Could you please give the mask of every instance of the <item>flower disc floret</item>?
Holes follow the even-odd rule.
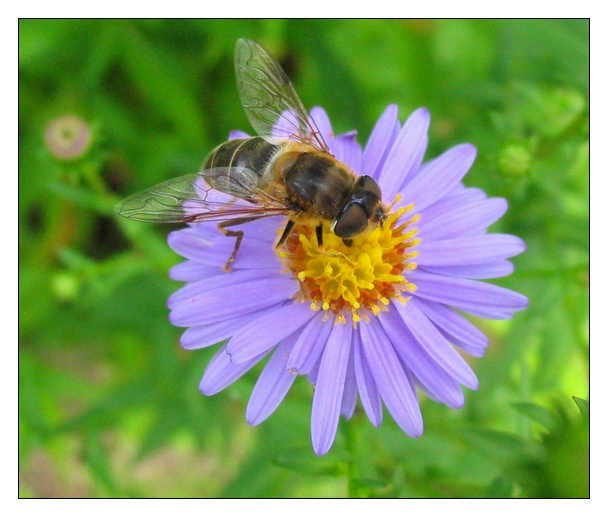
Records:
[[[354,238],[348,245],[333,233],[326,224],[323,228],[323,245],[319,246],[312,228],[304,225],[296,226],[296,230],[287,240],[283,248],[277,251],[286,268],[299,280],[300,291],[296,297],[301,301],[308,302],[313,310],[330,311],[336,315],[338,321],[344,323],[346,314],[351,314],[353,324],[357,323],[370,313],[375,316],[386,309],[391,299],[407,300],[406,294],[414,292],[416,286],[407,280],[406,274],[417,267],[413,260],[418,254],[414,248],[421,242],[416,236],[417,230],[414,225],[419,219],[418,214],[404,219],[403,215],[412,211],[413,204],[390,213],[384,224]]]

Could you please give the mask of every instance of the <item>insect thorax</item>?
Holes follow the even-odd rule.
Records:
[[[282,175],[290,202],[304,212],[311,216],[332,221],[335,218],[349,198],[352,190],[354,176],[342,167],[333,159],[316,152],[289,153],[278,159],[275,168],[275,173]]]

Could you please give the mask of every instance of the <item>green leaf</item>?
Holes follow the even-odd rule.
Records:
[[[548,431],[554,431],[559,427],[560,423],[559,415],[539,405],[530,403],[513,403],[513,407],[523,414],[524,414],[542,426]]]
[[[317,476],[332,476],[336,477],[343,476],[346,471],[346,465],[345,460],[336,459],[334,455],[330,455],[318,457],[311,453],[310,449],[298,448],[293,448],[278,455],[274,461],[275,465],[288,470],[308,475]]]
[[[580,411],[582,416],[587,419],[589,419],[590,414],[589,413],[589,401],[586,400],[575,396],[572,397],[572,398],[576,404]]]
[[[117,198],[109,196],[102,196],[86,188],[57,182],[49,182],[49,189],[65,198],[74,202],[83,207],[103,215],[113,215],[113,206],[117,203]]]
[[[122,491],[118,486],[114,478],[111,466],[108,460],[108,456],[103,446],[97,433],[92,433],[87,435],[84,452],[84,460],[90,472],[96,480],[108,493],[110,497],[121,497]]]
[[[170,52],[161,46],[157,47],[146,38],[146,34],[136,22],[123,20],[124,29],[123,52],[125,71],[133,83],[145,104],[142,114],[152,122],[162,125],[162,119],[171,123],[166,129],[170,131],[177,131],[187,137],[191,143],[205,141],[203,118],[193,90],[189,88],[191,81],[187,68],[180,67]],[[160,114],[161,120],[157,120]]]
[[[543,452],[540,444],[525,440],[516,434],[496,430],[471,428],[462,431],[462,436],[473,447],[489,459],[494,461],[500,466],[505,469],[509,469],[517,466],[522,462],[530,462],[537,461],[542,458]]]
[[[501,475],[495,478],[490,484],[485,492],[484,497],[489,498],[507,498],[512,497],[515,487],[515,485],[512,480],[505,476]]]

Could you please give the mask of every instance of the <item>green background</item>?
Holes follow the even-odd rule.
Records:
[[[19,426],[20,496],[31,497],[588,497],[589,490],[588,394],[589,214],[589,24],[588,20],[21,20],[19,26]],[[166,229],[120,219],[113,212],[113,205],[122,197],[166,179],[197,171],[207,153],[234,129],[250,130],[237,96],[232,63],[234,45],[239,36],[259,40],[281,61],[307,106],[325,106],[338,132],[357,128],[362,144],[387,104],[398,103],[402,123],[413,109],[425,105],[432,113],[428,159],[461,142],[476,144],[480,155],[464,183],[509,200],[509,212],[492,230],[519,235],[529,249],[515,260],[516,274],[495,282],[528,295],[531,306],[508,322],[475,321],[492,340],[485,358],[471,360],[481,381],[478,392],[467,391],[465,408],[455,411],[423,398],[425,434],[417,440],[403,435],[388,415],[377,430],[358,412],[351,422],[341,422],[334,448],[318,459],[310,446],[311,387],[300,378],[278,411],[257,428],[244,422],[245,405],[259,371],[253,371],[214,398],[199,394],[198,381],[215,349],[187,352],[178,347],[180,330],[169,325],[165,299],[181,285],[168,279],[167,270],[180,260],[165,244]],[[76,114],[89,124],[93,143],[77,158],[62,161],[53,155],[43,136],[49,123],[65,114]]]

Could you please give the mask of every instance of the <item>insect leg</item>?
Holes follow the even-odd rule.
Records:
[[[243,224],[254,220],[258,218],[258,216],[253,217],[242,217],[228,220],[221,222],[217,225],[218,230],[228,237],[236,237],[235,245],[232,253],[223,268],[226,272],[230,272],[232,264],[234,261],[242,240],[244,236],[244,232],[241,230],[231,230],[227,227]]]
[[[287,238],[291,233],[295,225],[294,221],[290,219],[287,223],[281,236],[275,247],[278,248],[284,243]]]
[[[315,229],[318,246],[320,248],[322,247],[323,243],[323,227],[321,222]]]

